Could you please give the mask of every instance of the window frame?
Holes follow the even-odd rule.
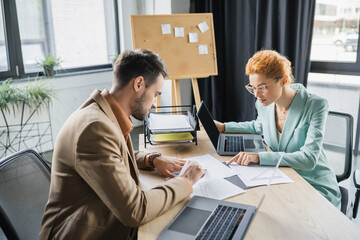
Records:
[[[343,75],[347,75],[360,76],[360,37],[358,37],[358,42],[356,54],[357,54],[355,62],[325,61],[310,61],[310,72],[315,73],[334,74]],[[357,122],[356,130],[353,148],[354,150],[354,155],[359,155],[360,153],[360,116],[360,102],[358,111]],[[359,21],[359,36],[360,34],[360,19]],[[356,116],[353,117],[356,118]]]
[[[16,5],[16,0],[0,0],[2,5],[4,21],[5,46],[7,53],[7,59],[9,67],[8,71],[0,71],[0,83],[10,78],[15,81],[30,77],[36,77],[41,75],[42,71],[26,73],[23,61],[22,49]],[[55,77],[63,74],[67,75],[72,74],[77,74],[90,72],[104,70],[112,70],[112,63],[107,64],[102,64],[82,67],[61,69],[55,73]],[[120,37],[118,4],[117,0],[113,0],[113,4],[115,27],[115,48],[117,53],[120,53]],[[51,55],[53,51],[52,47],[54,43],[51,34],[52,28],[45,25],[46,37],[50,45],[48,50]],[[49,20],[50,13],[48,12],[50,0],[42,0],[44,19]]]

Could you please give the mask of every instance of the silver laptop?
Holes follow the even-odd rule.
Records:
[[[244,236],[252,220],[262,204],[269,189],[271,182],[275,175],[275,173],[283,157],[281,156],[278,161],[276,166],[273,171],[263,195],[257,207],[253,206],[219,200],[198,196],[194,196],[184,207],[176,217],[166,228],[157,239],[162,240],[169,239],[173,240],[214,239],[221,239],[225,240],[232,239],[243,239]]]
[[[219,155],[235,155],[241,152],[258,152],[265,151],[265,147],[263,143],[261,135],[245,134],[221,134],[218,130],[210,113],[204,102],[202,101],[198,110],[197,115],[203,126],[212,143],[216,150]]]

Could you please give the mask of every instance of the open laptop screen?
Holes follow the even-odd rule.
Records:
[[[215,124],[211,115],[203,101],[202,101],[198,110],[197,115],[203,126],[206,132],[215,148],[216,149],[217,149],[218,141],[220,133],[219,132]]]

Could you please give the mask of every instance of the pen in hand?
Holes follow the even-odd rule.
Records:
[[[228,167],[231,163],[235,161],[235,157],[232,158],[232,159],[227,162],[226,163],[226,164]]]
[[[178,175],[181,176],[184,172],[186,168],[186,167],[190,162],[191,161],[187,160],[186,161]]]

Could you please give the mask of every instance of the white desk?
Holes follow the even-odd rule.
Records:
[[[360,239],[360,229],[346,217],[316,190],[291,168],[280,168],[295,182],[288,184],[272,185],[258,213],[255,217],[246,234],[245,239],[327,239],[341,240],[346,239]],[[156,145],[147,145],[146,151],[160,151],[164,155],[182,158],[209,154],[220,161],[230,160],[230,157],[219,156],[216,152],[206,134],[202,131],[198,133],[198,147],[194,144]],[[155,239],[182,208],[188,199],[183,201],[166,213],[139,228],[138,238],[142,240],[148,240]],[[229,201],[252,205],[257,205],[264,191],[265,186],[248,189],[245,193],[226,199]],[[157,172],[141,171],[140,179],[143,189],[149,189],[165,181]],[[139,149],[144,151],[143,142],[143,135],[139,135],[140,140]]]

